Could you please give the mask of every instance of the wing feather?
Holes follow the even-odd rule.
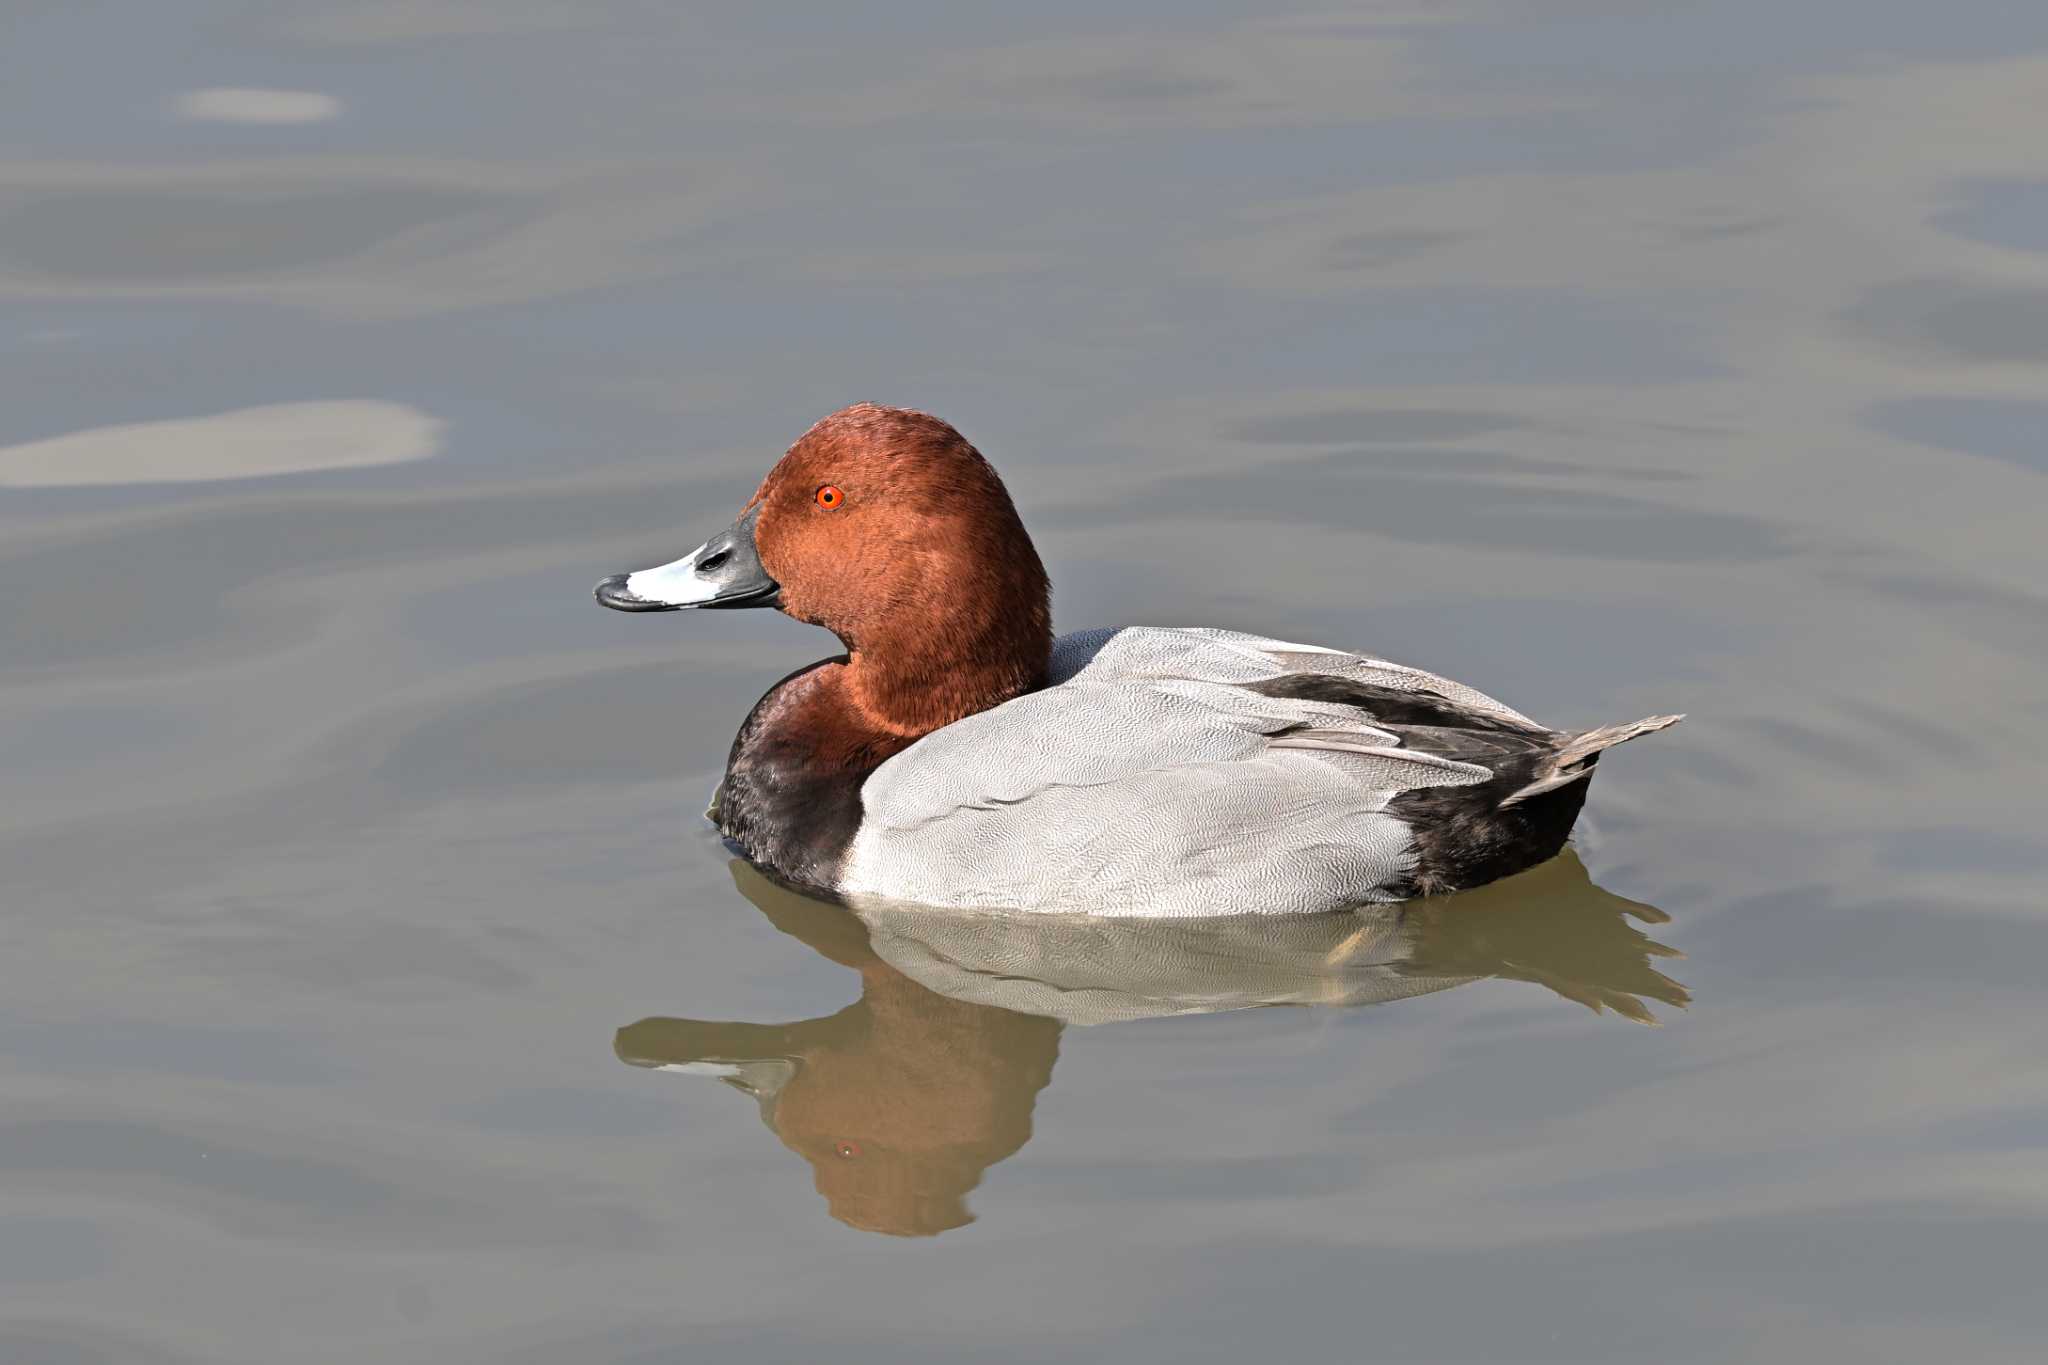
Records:
[[[1446,757],[1409,748],[1358,705],[1258,687],[1295,674],[1339,677],[1405,694],[1428,694],[1519,725],[1534,724],[1482,694],[1430,674],[1358,655],[1219,630],[1134,628],[1069,635],[1056,641],[1049,687],[936,731],[884,763],[862,787],[863,819],[843,877],[845,892],[915,902],[1064,912],[1120,903],[1159,915],[1323,909],[1389,894],[1416,856],[1406,827],[1385,809],[1403,791],[1492,780],[1483,745]]]

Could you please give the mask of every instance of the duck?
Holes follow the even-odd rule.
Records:
[[[1469,890],[1553,859],[1565,845],[1604,751],[1683,719],[1671,714],[1577,731],[1551,729],[1466,684],[1370,655],[1218,628],[1128,626],[1053,633],[1048,575],[1005,485],[985,457],[949,422],[914,409],[859,403],[820,419],[775,463],[732,525],[678,560],[601,580],[596,601],[622,613],[769,608],[834,634],[845,651],[797,670],[770,687],[740,725],[707,815],[731,849],[780,883],[849,904],[875,902],[959,910],[1155,918],[1317,913]]]

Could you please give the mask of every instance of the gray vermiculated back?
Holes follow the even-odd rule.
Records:
[[[1406,690],[1430,690],[1513,719],[1523,719],[1491,698],[1436,676],[1360,656],[1221,630],[1130,628],[1068,635],[1055,644],[1051,686],[930,735],[880,767],[863,789],[864,821],[849,856],[842,888],[847,894],[938,905],[1164,916],[1305,912],[1389,897],[1388,887],[1413,866],[1408,832],[1383,809],[1401,791],[1485,781],[1487,770],[1469,765],[1429,765],[1371,750],[1398,742],[1350,707],[1260,695],[1244,685],[1295,672],[1328,673]],[[1361,748],[1275,748],[1271,736],[1305,728],[1354,739]]]

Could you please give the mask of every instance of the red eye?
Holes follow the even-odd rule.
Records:
[[[816,492],[815,499],[819,506],[828,510],[835,509],[843,503],[845,494],[837,487],[829,484],[820,487]]]
[[[850,1141],[840,1141],[835,1147],[836,1153],[839,1157],[849,1159],[857,1157],[860,1153],[860,1149],[857,1143]]]

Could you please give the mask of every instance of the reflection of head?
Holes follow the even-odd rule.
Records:
[[[904,1236],[933,1235],[973,1221],[964,1201],[987,1167],[1014,1153],[1029,1139],[1034,1099],[1050,1078],[1061,1026],[1055,1021],[942,997],[903,976],[867,952],[864,928],[849,912],[791,894],[736,866],[740,887],[783,930],[804,939],[830,958],[862,972],[863,999],[829,1017],[777,1027],[675,1019],[647,1019],[620,1030],[615,1046],[621,1058],[635,1064],[714,1074],[760,1099],[763,1118],[784,1144],[807,1160],[833,1217],[858,1229]]]
[[[775,1099],[769,1121],[783,1142],[813,1164],[816,1189],[827,1199],[833,1216],[857,1228],[902,1235],[930,1235],[972,1221],[963,1197],[978,1184],[985,1168],[1018,1150],[1029,1137],[1035,1096],[1050,1078],[1060,1026],[1049,1020],[947,1000],[886,969],[869,975],[863,1001],[841,1018],[854,1027],[834,1031],[800,1056],[797,1070]]]
[[[1461,895],[1314,917],[1244,917],[1232,920],[1047,922],[923,910],[853,913],[785,891],[735,862],[738,887],[779,928],[862,975],[862,998],[834,1015],[782,1026],[650,1017],[618,1031],[617,1055],[635,1065],[717,1076],[759,1100],[763,1119],[787,1147],[806,1158],[833,1217],[859,1229],[904,1236],[934,1235],[973,1220],[964,1200],[987,1168],[1018,1150],[1030,1137],[1035,1096],[1049,1081],[1063,1025],[1281,1003],[1380,1003],[1488,977],[1533,981],[1577,1002],[1648,1021],[1647,999],[1683,1006],[1686,990],[1650,967],[1651,958],[1672,955],[1629,922],[1662,923],[1667,916],[1594,887],[1570,852],[1536,870]]]

